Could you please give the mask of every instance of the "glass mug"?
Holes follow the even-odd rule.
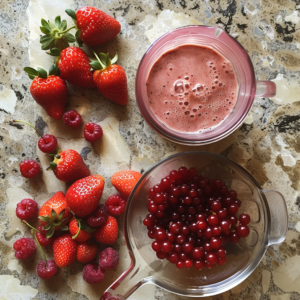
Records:
[[[164,35],[155,41],[149,48],[144,55],[139,65],[137,72],[135,86],[136,98],[138,106],[144,118],[150,127],[167,139],[180,144],[191,145],[204,145],[218,141],[226,137],[236,130],[243,122],[251,109],[255,97],[272,97],[276,95],[276,83],[269,81],[256,81],[253,65],[249,56],[241,44],[224,31],[222,28],[213,26],[188,26],[176,29]],[[146,83],[150,71],[154,63],[166,52],[184,44],[204,46],[210,47],[230,61],[234,69],[238,84],[238,92],[236,104],[234,108],[228,117],[218,125],[210,129],[207,129],[201,132],[187,133],[178,132],[171,129],[166,126],[160,121],[156,117],[149,106],[147,95]]]
[[[137,289],[143,285],[150,283],[158,286],[176,294],[191,297],[202,297],[216,295],[232,289],[244,280],[253,272],[260,262],[269,246],[281,243],[285,238],[288,227],[288,214],[284,197],[277,191],[262,189],[254,178],[243,168],[226,157],[212,153],[195,151],[179,153],[164,159],[146,171],[135,186],[127,202],[124,218],[124,236],[131,260],[131,265],[106,291],[102,296],[101,300],[121,300],[126,299]],[[198,270],[194,268],[178,270],[174,264],[169,263],[166,259],[162,260],[158,259],[151,246],[153,240],[149,238],[147,228],[142,222],[148,213],[148,197],[149,189],[159,182],[161,178],[166,177],[172,170],[176,170],[183,165],[188,168],[194,167],[204,176],[208,178],[220,178],[229,188],[237,191],[241,204],[238,215],[243,212],[250,214],[251,221],[248,225],[250,229],[249,236],[240,240],[238,244],[228,243],[223,246],[227,253],[227,261],[223,266],[216,265],[215,268]]]

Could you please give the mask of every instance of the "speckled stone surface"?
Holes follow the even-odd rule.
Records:
[[[15,204],[25,197],[32,196],[40,205],[53,194],[58,183],[45,172],[33,181],[22,178],[19,171],[19,163],[28,157],[40,160],[44,170],[47,162],[36,149],[37,136],[31,128],[12,123],[13,118],[32,121],[41,131],[57,134],[61,148],[71,147],[80,152],[93,174],[103,174],[107,182],[114,171],[129,168],[141,171],[159,161],[169,153],[183,151],[188,149],[165,140],[151,130],[141,116],[135,101],[134,85],[135,75],[140,60],[154,37],[176,27],[191,24],[220,25],[244,46],[252,60],[258,79],[276,81],[278,92],[276,97],[256,99],[251,111],[243,126],[228,138],[217,145],[211,145],[202,149],[214,152],[219,152],[245,167],[256,179],[264,189],[276,189],[285,196],[289,214],[289,231],[286,239],[281,245],[271,246],[259,266],[249,278],[231,291],[207,299],[230,300],[245,299],[300,300],[300,241],[300,90],[299,86],[300,56],[300,0],[255,0],[251,1],[231,0],[198,1],[176,0],[129,0],[125,1],[107,0],[50,1],[46,0],[0,0],[0,155],[1,159],[0,172],[0,299],[98,299],[104,289],[110,285],[129,264],[128,257],[124,254],[124,263],[117,270],[108,272],[105,280],[100,287],[92,287],[82,284],[81,273],[83,266],[77,262],[69,268],[61,271],[50,281],[44,282],[35,275],[35,267],[41,258],[39,254],[25,262],[18,262],[14,257],[12,243],[21,236],[30,236],[30,232],[14,218]],[[97,92],[69,86],[68,108],[76,108],[82,113],[84,121],[100,122],[107,128],[107,140],[111,140],[114,146],[96,144],[92,145],[84,141],[81,131],[69,132],[60,122],[53,122],[33,100],[29,91],[30,81],[23,71],[23,67],[40,63],[47,69],[51,60],[33,44],[39,38],[32,29],[34,23],[39,24],[41,15],[52,16],[52,10],[59,11],[68,20],[68,24],[72,23],[61,8],[68,4],[74,9],[87,5],[93,5],[116,17],[122,25],[121,35],[96,50],[119,54],[119,62],[127,72],[130,103],[125,107],[119,107],[104,99]],[[176,296],[158,288],[144,286],[129,299],[179,300],[185,297]],[[124,250],[124,240],[121,232],[116,248]],[[108,182],[104,194],[104,198],[114,190]],[[49,248],[46,255],[52,256]],[[62,185],[59,189],[63,190],[67,187]]]

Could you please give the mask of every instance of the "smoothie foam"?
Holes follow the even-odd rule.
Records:
[[[174,131],[183,132],[197,132],[214,127],[219,124],[230,114],[236,103],[238,90],[238,85],[234,71],[231,63],[220,54],[211,48],[203,46],[189,45],[182,45],[165,53],[155,62],[150,71],[147,81],[147,94],[149,105],[152,111],[161,122]]]

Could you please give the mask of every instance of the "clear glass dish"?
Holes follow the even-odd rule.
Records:
[[[188,26],[176,29],[162,36],[151,45],[144,55],[139,65],[136,76],[135,90],[137,103],[142,115],[150,127],[167,139],[177,143],[188,145],[204,145],[218,141],[226,137],[238,128],[242,123],[248,114],[252,106],[255,97],[273,97],[276,93],[276,86],[274,82],[268,81],[256,81],[253,66],[251,60],[246,51],[240,44],[220,27],[206,26]],[[216,127],[197,133],[184,133],[175,131],[169,128],[156,118],[149,105],[147,94],[146,84],[149,73],[153,65],[161,55],[170,50],[187,44],[207,46],[213,49],[230,61],[234,68],[239,87],[237,101],[233,110],[229,116]]]
[[[107,290],[101,299],[126,299],[138,288],[144,284],[151,283],[176,294],[193,297],[210,296],[224,292],[236,286],[248,277],[255,269],[263,257],[269,245],[281,243],[284,239],[288,228],[288,218],[287,209],[284,198],[279,192],[263,190],[252,176],[243,168],[226,157],[206,152],[184,152],[169,157],[156,164],[142,176],[132,192],[128,200],[124,217],[124,236],[132,262],[130,268],[121,275]],[[147,236],[147,228],[141,223],[148,212],[148,192],[150,188],[164,177],[168,175],[171,170],[176,169],[182,166],[195,167],[201,174],[210,178],[220,178],[231,188],[236,190],[242,203],[239,213],[245,212],[251,215],[250,234],[247,238],[241,239],[238,244],[227,243],[225,247],[227,254],[227,263],[222,266],[217,266],[212,270],[203,269],[199,271],[194,268],[178,270],[174,264],[169,263],[166,259],[160,261],[151,247],[152,240]]]

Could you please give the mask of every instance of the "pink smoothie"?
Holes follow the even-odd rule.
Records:
[[[178,47],[163,54],[154,64],[149,74],[147,81],[147,94],[150,107],[157,118],[169,128],[179,132],[197,132],[214,127],[219,124],[230,114],[236,103],[237,98],[238,86],[235,74],[231,63],[220,54],[209,47],[190,45],[184,45]]]

